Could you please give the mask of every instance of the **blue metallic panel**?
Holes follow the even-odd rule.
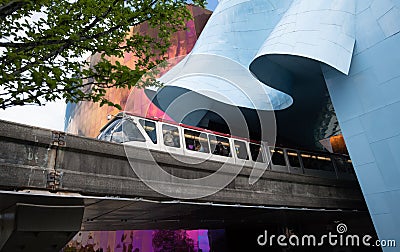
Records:
[[[349,69],[355,40],[354,27],[355,2],[346,0],[324,1],[311,1],[295,0],[291,6],[274,29],[258,52],[255,58],[269,55],[278,54],[295,55],[313,59],[327,64],[346,74],[347,74]]]
[[[252,109],[265,110],[283,110],[292,104],[292,98],[288,95],[265,85],[256,79],[247,68],[262,44],[273,29],[275,24],[279,22],[281,16],[289,7],[292,0],[251,0],[222,0],[219,4],[203,30],[193,50],[186,58],[159,80],[165,82],[164,89],[171,87],[179,87],[187,89],[228,104]]]
[[[400,15],[399,11],[400,1],[382,0],[357,1],[356,13],[356,44],[350,71],[347,77],[326,67],[322,67],[327,84],[350,154],[355,165],[356,172],[370,211],[375,226],[380,239],[396,239],[398,244],[400,240],[400,233],[398,229],[400,222],[398,211],[400,204],[400,112],[400,49]],[[397,248],[387,248],[383,251],[397,251]]]
[[[206,64],[179,66],[179,72],[169,79],[166,88],[170,85],[189,89],[219,100],[217,93],[226,93],[229,98],[225,103],[258,109],[283,109],[292,103],[291,97],[267,87],[261,96],[249,90],[264,84],[286,92],[299,92],[301,88],[294,89],[296,84],[301,84],[305,75],[315,85],[327,85],[332,101],[375,226],[380,239],[396,239],[400,244],[400,216],[398,212],[400,205],[400,35],[400,0],[339,0],[327,1],[293,0],[221,0],[202,33],[191,54],[185,59],[187,63],[197,55],[210,55],[236,62],[250,71],[260,81],[253,81],[251,73],[241,70],[235,73],[221,67],[221,61],[210,61]],[[188,73],[212,73],[213,77],[188,77]],[[383,251],[396,251],[396,248],[385,247]],[[245,80],[237,84],[235,79]],[[263,100],[262,95],[270,97]],[[224,80],[214,76],[223,76]],[[231,75],[235,78],[224,77]]]

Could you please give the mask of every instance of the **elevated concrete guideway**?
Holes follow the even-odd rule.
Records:
[[[350,219],[356,214],[368,215],[357,181],[322,178],[278,172],[267,170],[255,184],[249,185],[248,179],[251,169],[245,166],[239,174],[227,187],[216,193],[201,199],[187,200],[176,200],[157,193],[145,185],[136,175],[130,166],[122,144],[110,143],[5,121],[0,121],[0,202],[1,219],[0,247],[5,251],[13,251],[13,247],[21,243],[21,237],[32,237],[31,233],[48,238],[42,233],[51,232],[61,232],[54,242],[53,250],[62,239],[67,241],[76,231],[83,230],[154,229],[163,228],[174,229],[223,228],[245,224],[258,225],[285,220],[301,219],[305,222],[309,219]],[[195,166],[178,162],[168,154],[154,151],[153,155],[160,166],[171,174],[182,177],[204,176],[215,171],[221,164],[211,160]],[[136,162],[147,162],[140,159],[145,150],[138,148]],[[169,190],[174,190],[176,185],[171,181],[167,186]],[[150,171],[155,164],[146,163]]]

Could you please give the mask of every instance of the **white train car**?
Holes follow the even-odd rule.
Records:
[[[322,177],[342,179],[355,179],[354,171],[348,156],[297,150],[279,147],[265,146],[259,142],[218,132],[161,119],[153,117],[151,118],[146,118],[124,112],[120,112],[109,121],[102,129],[98,139],[101,140],[125,144],[179,155],[199,159],[216,161],[248,166],[261,169],[268,165],[268,169],[273,171]]]

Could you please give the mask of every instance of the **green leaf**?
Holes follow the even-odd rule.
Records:
[[[0,62],[0,69],[1,73],[0,86],[7,92],[0,95],[0,107],[4,108],[31,103],[42,104],[42,100],[52,100],[62,97],[72,102],[87,101],[98,102],[102,105],[113,106],[120,109],[119,105],[107,100],[106,95],[107,88],[100,88],[94,89],[87,85],[88,80],[117,88],[144,87],[153,83],[149,82],[136,83],[142,75],[157,64],[156,60],[163,58],[170,44],[170,34],[176,31],[185,29],[185,21],[192,17],[186,5],[187,0],[159,1],[152,5],[150,0],[139,1],[133,0],[118,1],[112,0],[84,0],[76,1],[54,0],[38,0],[36,1],[16,1],[23,3],[18,6],[12,14],[6,14],[0,21],[1,28],[0,41],[11,41],[7,45],[2,47],[2,54]],[[125,53],[130,53],[139,59],[133,69],[129,69],[118,61],[111,62],[110,58],[122,58]],[[144,22],[156,29],[155,36],[151,36],[141,33],[130,33],[132,26],[137,26]],[[89,66],[81,57],[87,51],[92,52],[98,60],[96,65]],[[41,11],[44,16],[32,21],[32,14]],[[205,1],[194,0],[192,4],[204,6]],[[21,34],[20,30],[24,30],[26,34]]]

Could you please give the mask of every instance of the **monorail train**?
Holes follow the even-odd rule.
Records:
[[[214,161],[225,162],[253,167],[257,167],[268,166],[269,170],[274,171],[322,177],[342,179],[355,179],[354,171],[351,161],[348,156],[328,153],[304,151],[287,148],[266,146],[258,142],[247,139],[205,129],[182,124],[154,117],[146,118],[128,113],[124,112],[120,112],[115,116],[102,128],[98,138],[100,140],[126,144],[195,158],[201,158]],[[271,159],[271,163],[266,161]]]

